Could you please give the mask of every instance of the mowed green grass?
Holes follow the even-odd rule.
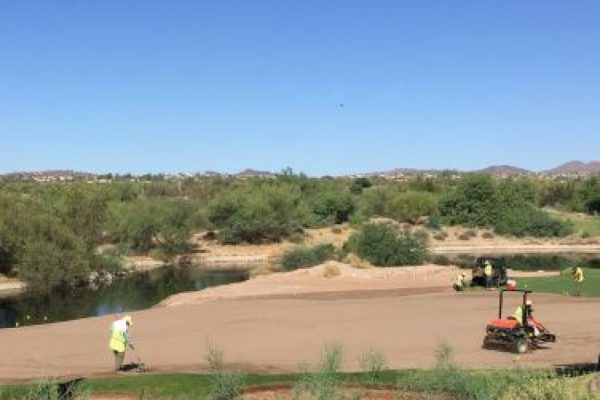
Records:
[[[577,233],[586,233],[592,236],[600,236],[600,217],[596,216],[592,216],[579,213],[575,213],[559,211],[552,210],[551,214],[556,216],[562,219],[571,221],[575,225],[575,229]]]
[[[149,374],[88,379],[79,384],[80,393],[98,395],[130,395],[145,399],[206,399],[211,387],[211,376],[206,374]],[[306,374],[268,374],[264,375],[252,374],[243,375],[243,386],[258,385],[270,385],[284,383],[293,384],[306,376]],[[10,386],[0,386],[0,399],[8,400],[29,398],[35,385],[14,385]],[[399,380],[405,379],[416,372],[409,370],[401,371],[389,370],[379,373],[375,383],[385,385],[395,384]],[[336,377],[340,382],[355,383],[364,383],[366,377],[365,373],[336,373]]]
[[[571,294],[574,288],[573,279],[568,268],[562,276],[542,277],[517,278],[518,287],[530,289],[535,292],[561,294]],[[600,269],[594,269],[584,268],[584,280],[581,292],[582,296],[593,297],[600,297]]]

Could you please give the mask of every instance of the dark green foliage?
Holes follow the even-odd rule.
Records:
[[[406,191],[408,192],[401,192],[394,197],[392,205],[393,213],[393,217],[399,220],[414,222],[418,217],[430,215],[436,213],[438,209],[438,202],[436,197],[430,193],[424,192]]]
[[[319,194],[312,199],[312,211],[316,216],[319,224],[339,224],[348,221],[348,220],[355,209],[354,201],[351,195],[345,192],[335,191],[327,191]]]
[[[196,227],[194,224],[197,211],[193,203],[189,201],[177,199],[160,199],[158,200],[138,200],[128,203],[117,203],[112,205],[111,212],[111,232],[113,239],[117,241],[123,246],[133,251],[145,253],[154,247],[158,247],[168,254],[175,254],[189,249],[188,241],[191,230]]]
[[[488,175],[470,175],[461,181],[454,192],[443,199],[440,205],[440,212],[449,223],[483,227],[493,227],[498,234],[521,236],[566,236],[573,231],[572,224],[556,219],[536,208],[533,204],[534,192],[522,181],[507,181],[497,184]]]
[[[386,217],[403,221],[415,221],[418,217],[436,214],[438,210],[438,201],[436,196],[427,192],[405,191],[399,191],[391,186],[386,188],[374,188],[364,193],[361,200],[361,213],[365,216],[370,217],[375,216]]]
[[[359,178],[358,178],[353,181],[350,187],[350,192],[354,194],[361,194],[365,188],[368,188],[372,186],[372,182],[367,178],[363,177]]]
[[[506,210],[495,224],[495,231],[499,234],[519,236],[527,236],[546,237],[550,236],[559,237],[565,236],[573,232],[573,227],[572,223],[553,218],[544,212],[529,204],[525,204],[520,206],[511,208]]]
[[[49,291],[51,287],[71,284],[85,278],[90,269],[90,251],[83,239],[61,220],[55,210],[42,203],[38,203],[27,197],[8,196],[0,196],[0,265],[5,273],[12,273],[27,281],[30,287]]]
[[[536,204],[540,207],[544,207],[548,206],[555,207],[565,206],[573,203],[575,196],[575,185],[573,181],[550,181],[538,184],[538,187],[536,195]]]
[[[593,177],[583,182],[583,183],[579,189],[577,195],[579,202],[582,206],[584,211],[590,214],[596,214],[600,212],[600,179],[597,177]]]
[[[66,188],[55,196],[54,203],[59,215],[65,224],[71,228],[83,241],[88,246],[93,247],[100,243],[103,229],[105,225],[107,217],[107,202],[108,198],[106,194],[99,190],[90,190],[89,188],[77,185]]]
[[[378,266],[387,266],[418,265],[423,263],[427,255],[427,245],[424,239],[414,235],[407,231],[402,231],[390,225],[384,224],[366,224],[357,232],[352,235],[345,246],[346,250],[355,253],[362,258]]]
[[[335,248],[330,244],[323,244],[312,247],[299,247],[288,251],[282,256],[281,265],[283,270],[288,271],[314,266],[322,263],[327,260],[335,257]]]
[[[275,185],[257,189],[250,188],[223,194],[214,200],[210,207],[209,214],[209,221],[219,229],[218,238],[222,243],[257,243],[278,241],[301,229],[302,222],[306,220],[305,210],[301,204],[301,198],[299,190],[289,185]]]
[[[460,224],[468,226],[492,226],[498,218],[498,204],[496,194],[496,188],[492,178],[488,175],[473,174],[465,177],[460,181],[454,193],[443,199],[440,204],[440,212],[450,224]]]
[[[434,215],[430,215],[427,219],[427,227],[431,229],[437,230],[441,229],[442,224],[440,216],[436,214],[432,214]]]

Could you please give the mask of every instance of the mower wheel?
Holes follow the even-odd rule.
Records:
[[[483,341],[482,348],[486,349],[490,349],[492,346],[490,341],[488,337],[486,336],[485,336]]]
[[[521,354],[526,353],[528,349],[528,343],[526,339],[522,338],[517,338],[512,344],[512,350],[514,353]]]

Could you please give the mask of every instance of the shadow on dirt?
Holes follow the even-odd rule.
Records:
[[[600,371],[600,362],[595,363],[578,363],[559,365],[554,365],[554,370],[559,376],[563,376],[570,377],[583,375]]]

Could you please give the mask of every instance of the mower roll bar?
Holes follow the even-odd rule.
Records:
[[[525,307],[527,300],[527,298],[528,294],[532,293],[532,291],[528,289],[502,289],[500,290],[499,303],[499,309],[498,318],[500,319],[502,318],[503,300],[504,292],[508,291],[509,292],[518,292],[523,293],[523,307]]]

